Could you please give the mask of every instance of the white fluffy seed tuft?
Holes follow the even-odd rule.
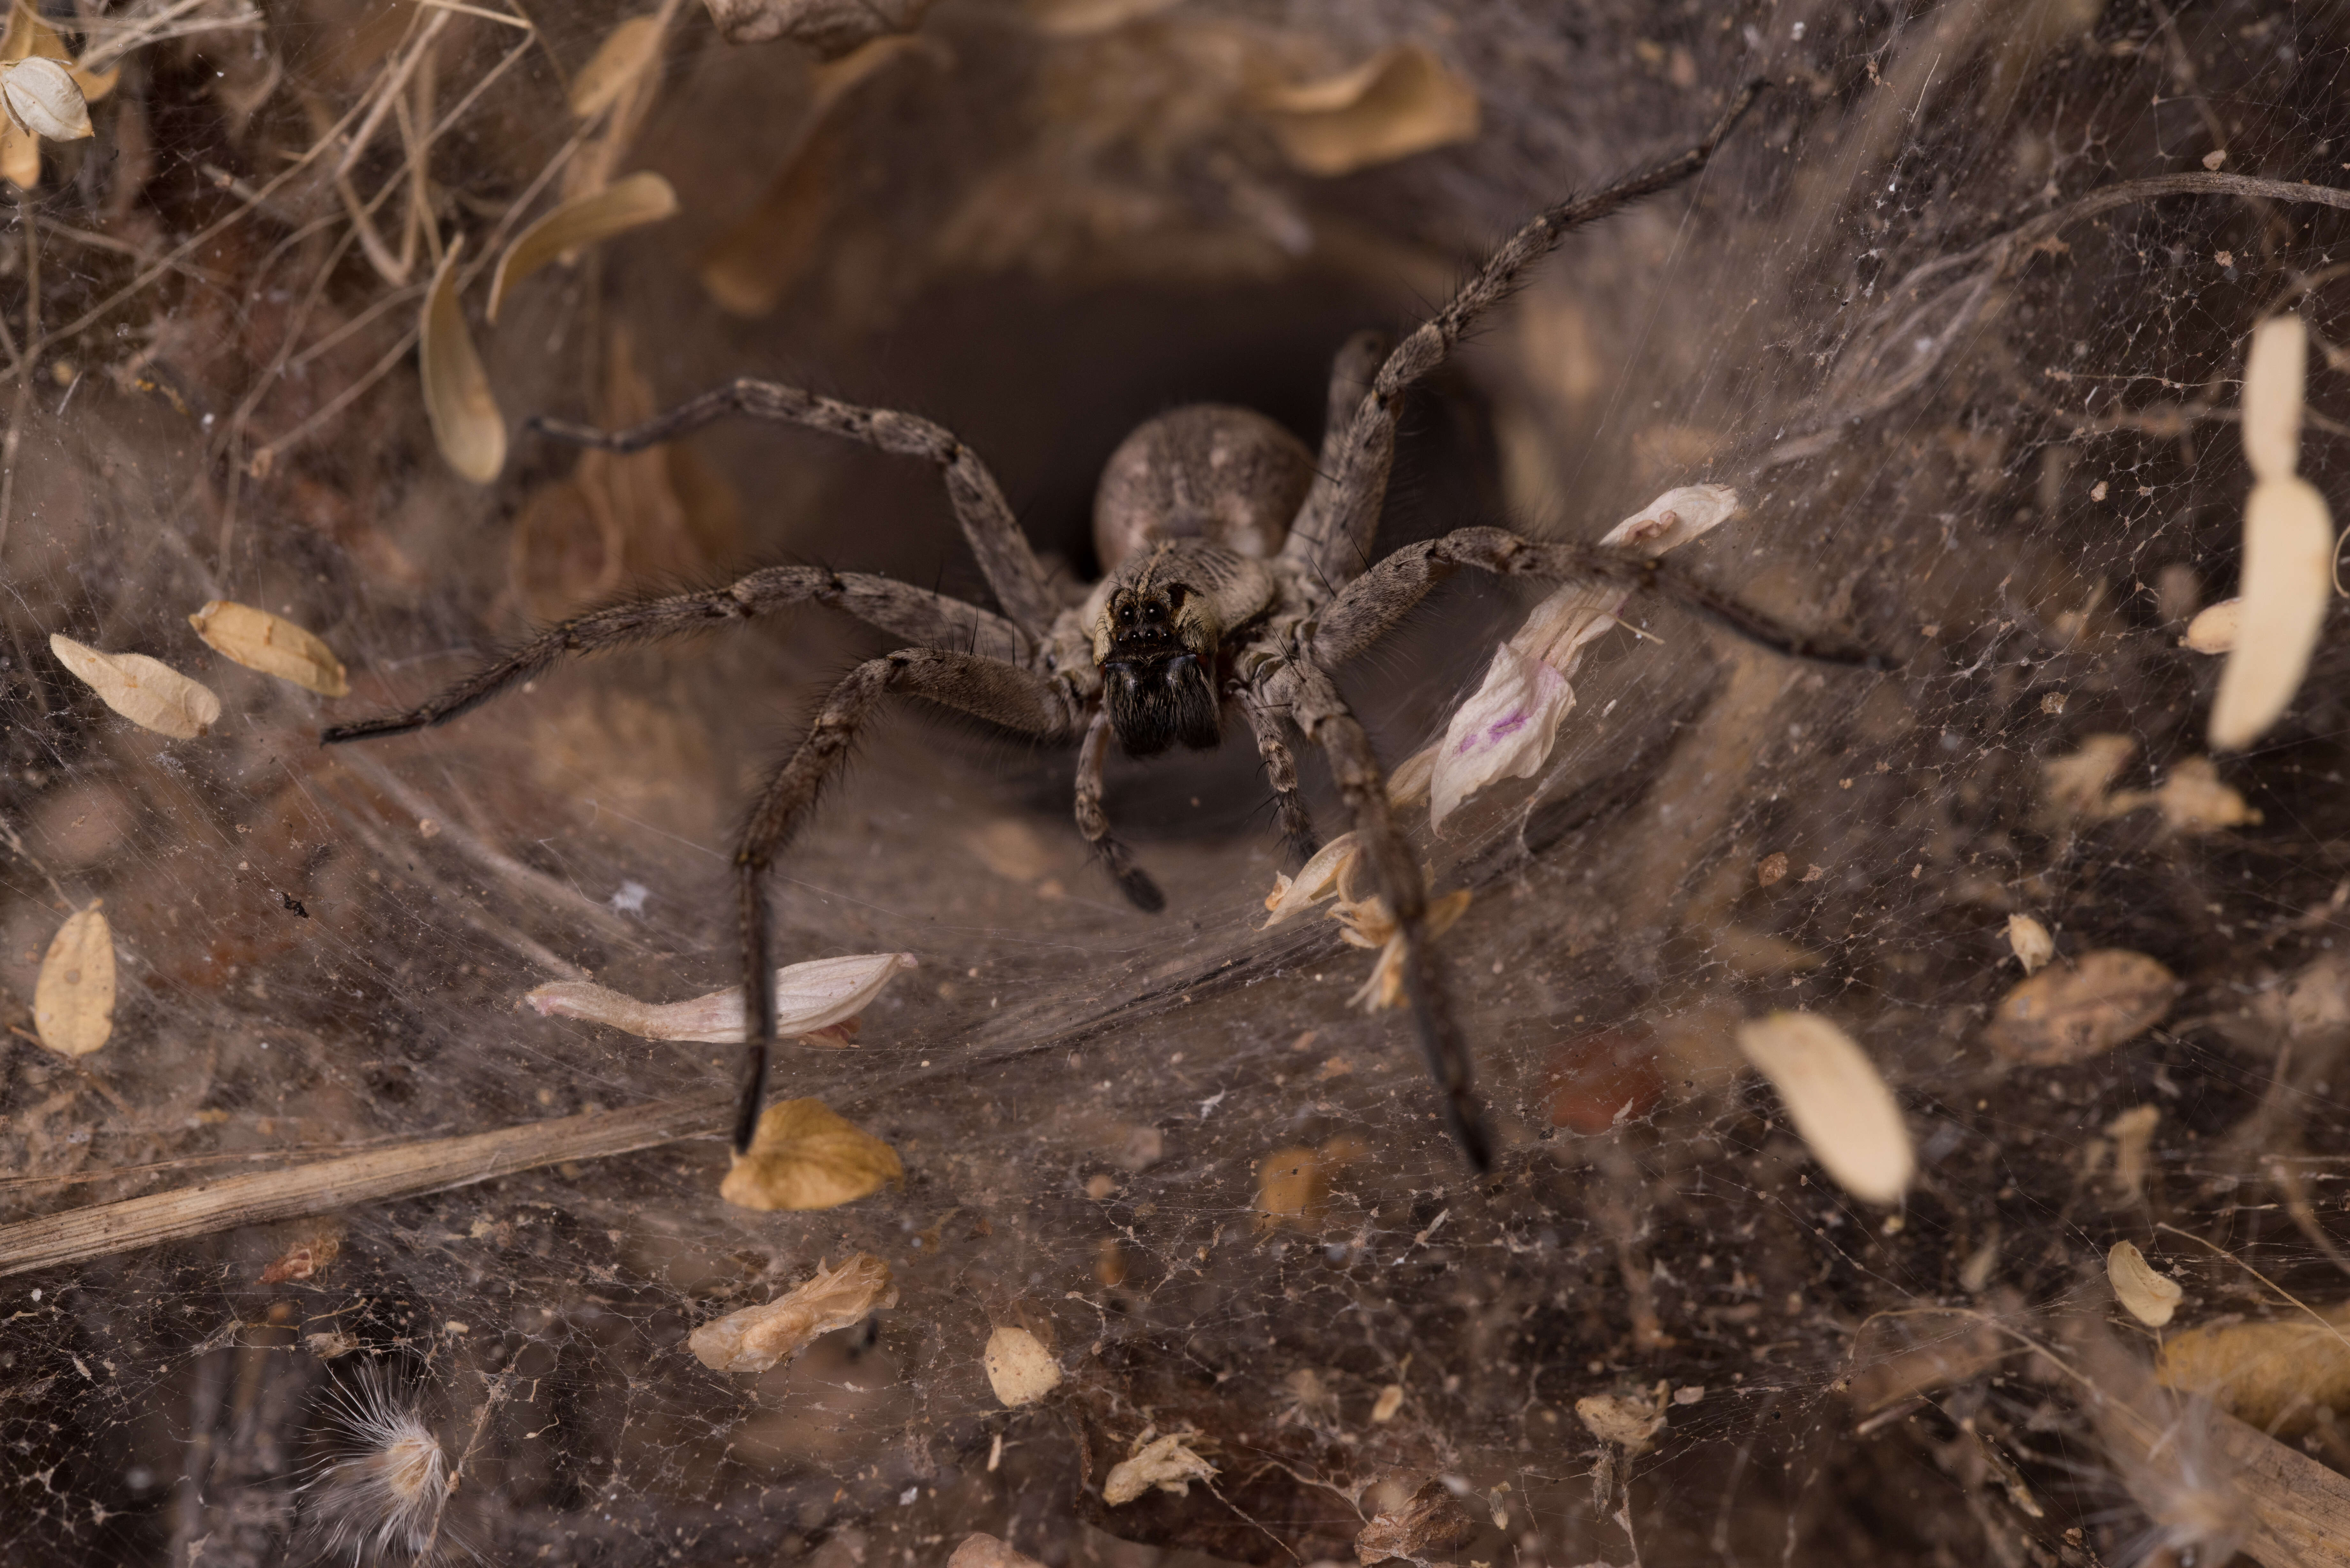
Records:
[[[417,1407],[377,1368],[368,1367],[353,1381],[336,1385],[324,1404],[336,1450],[301,1488],[311,1529],[323,1540],[328,1555],[373,1563],[424,1563],[434,1558],[446,1544],[442,1513],[458,1483],[444,1450]]]

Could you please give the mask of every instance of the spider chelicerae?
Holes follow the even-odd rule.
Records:
[[[774,774],[749,816],[735,854],[748,1041],[733,1146],[748,1150],[763,1103],[777,1016],[764,878],[886,694],[909,694],[1044,741],[1078,744],[1075,802],[1077,828],[1133,905],[1157,913],[1165,898],[1111,830],[1102,807],[1104,759],[1113,736],[1134,757],[1216,746],[1228,704],[1245,716],[1271,784],[1282,831],[1301,857],[1316,846],[1287,738],[1295,732],[1322,750],[1401,943],[1403,988],[1454,1138],[1479,1171],[1491,1165],[1491,1141],[1425,919],[1428,897],[1367,736],[1329,675],[1390,631],[1438,583],[1463,567],[1530,579],[1597,578],[1655,593],[1793,657],[1856,663],[1866,655],[1841,641],[1794,633],[1658,560],[1592,545],[1534,541],[1496,527],[1470,527],[1370,560],[1405,394],[1568,232],[1697,174],[1763,85],[1746,87],[1703,140],[1674,159],[1539,213],[1502,245],[1443,307],[1390,350],[1377,333],[1357,334],[1336,357],[1319,456],[1267,417],[1240,408],[1192,405],[1153,419],[1128,435],[1109,459],[1097,493],[1095,531],[1107,576],[1090,587],[1061,583],[1041,566],[986,464],[947,430],[910,413],[852,406],[795,388],[742,379],[631,429],[609,432],[547,419],[534,423],[556,438],[616,452],[640,451],[737,412],[796,424],[936,464],[997,611],[885,577],[805,566],[770,566],[713,590],[629,599],[562,621],[411,711],[328,729],[328,743],[400,733],[452,720],[568,656],[665,639],[813,601],[847,611],[910,645],[862,664],[834,689],[797,750]]]

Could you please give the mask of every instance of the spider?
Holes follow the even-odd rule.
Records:
[[[1496,527],[1470,527],[1369,560],[1405,394],[1570,231],[1695,175],[1762,88],[1745,87],[1702,141],[1678,157],[1539,213],[1505,242],[1443,307],[1389,351],[1378,333],[1356,334],[1335,358],[1319,456],[1264,415],[1227,406],[1185,406],[1143,423],[1110,456],[1096,494],[1095,532],[1107,576],[1090,587],[1058,583],[1040,566],[987,465],[947,430],[907,412],[856,407],[795,388],[742,379],[619,432],[541,418],[534,426],[563,441],[625,453],[665,442],[735,412],[796,424],[935,464],[998,611],[883,577],[806,566],[769,566],[715,590],[625,600],[560,622],[410,711],[327,729],[325,743],[403,733],[456,718],[569,656],[665,639],[809,602],[834,606],[907,640],[907,648],[861,664],[832,691],[795,753],[775,773],[750,815],[734,855],[748,1030],[733,1147],[748,1150],[763,1104],[776,1019],[765,877],[885,695],[908,694],[1045,741],[1078,745],[1074,808],[1079,832],[1131,903],[1155,914],[1165,897],[1110,828],[1103,808],[1103,763],[1112,738],[1136,758],[1219,744],[1226,707],[1238,707],[1254,738],[1290,849],[1309,857],[1316,842],[1289,745],[1294,732],[1321,749],[1402,940],[1405,993],[1453,1137],[1476,1170],[1489,1168],[1492,1147],[1437,957],[1425,933],[1426,891],[1365,729],[1341,699],[1329,673],[1379,641],[1440,582],[1463,568],[1534,579],[1595,577],[1656,593],[1787,656],[1859,663],[1867,656],[1840,642],[1792,633],[1659,561],[1591,545],[1534,541]]]

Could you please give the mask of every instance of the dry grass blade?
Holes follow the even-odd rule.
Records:
[[[41,1044],[51,1051],[72,1056],[86,1055],[102,1047],[110,1035],[116,998],[115,963],[110,928],[97,904],[69,916],[53,939],[37,975],[33,1015]]]
[[[1480,103],[1474,88],[1421,45],[1408,43],[1389,47],[1358,67],[1335,77],[1274,89],[1262,101],[1277,144],[1292,164],[1311,175],[1337,176],[1475,138],[1480,125]]]
[[[326,697],[338,698],[348,694],[346,667],[325,643],[304,628],[268,612],[233,601],[211,600],[188,618],[201,639],[216,651],[244,667],[294,683]]]
[[[139,654],[110,655],[54,633],[50,639],[51,651],[68,670],[92,688],[110,709],[145,728],[179,740],[203,737],[223,711],[218,697],[212,691],[156,659]]]
[[[617,25],[571,83],[568,102],[575,116],[587,119],[612,106],[656,58],[664,28],[660,16],[646,15],[629,18]]]
[[[671,216],[680,209],[674,191],[661,175],[648,171],[632,174],[598,192],[562,203],[523,232],[500,256],[492,285],[486,317],[494,324],[505,296],[511,288],[562,254]]]
[[[185,1238],[473,1184],[559,1162],[605,1158],[719,1132],[730,1112],[730,1096],[670,1102],[513,1127],[486,1133],[400,1145],[283,1170],[235,1178],[0,1226],[0,1276],[79,1262]]]
[[[904,1176],[903,1165],[890,1147],[845,1120],[816,1099],[802,1098],[770,1106],[760,1118],[749,1152],[738,1157],[719,1189],[723,1199],[746,1209],[800,1210],[827,1209],[856,1200]]]
[[[2258,483],[2247,502],[2245,523],[2241,632],[2224,665],[2210,722],[2209,738],[2213,750],[2238,750],[2251,743],[2282,716],[2302,682],[2329,607],[2334,538],[2329,511],[2318,491],[2303,480],[2283,477]]]
[[[1777,1090],[1800,1137],[1828,1174],[1855,1196],[1883,1205],[1898,1201],[1915,1172],[1915,1157],[1908,1129],[1889,1088],[1864,1052],[1841,1028],[1816,1014],[1780,1012],[1739,1026],[1738,1046]]]
[[[689,1337],[689,1348],[704,1366],[723,1372],[759,1373],[797,1355],[820,1334],[859,1324],[876,1311],[896,1305],[899,1295],[887,1263],[873,1254],[859,1252],[834,1270],[819,1263],[816,1274],[775,1301],[732,1313],[696,1328]]]
[[[426,410],[440,450],[455,472],[476,484],[494,483],[504,466],[507,438],[503,417],[466,327],[457,296],[457,260],[463,243],[450,246],[428,292],[420,327],[421,379]]]

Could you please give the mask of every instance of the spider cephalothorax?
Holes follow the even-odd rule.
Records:
[[[452,719],[571,654],[670,637],[810,601],[839,607],[904,639],[901,650],[867,662],[840,682],[753,810],[735,855],[749,1043],[734,1142],[746,1149],[757,1121],[777,1016],[764,878],[883,696],[897,691],[1045,740],[1079,743],[1075,812],[1079,830],[1134,905],[1156,912],[1165,898],[1110,830],[1101,805],[1107,736],[1137,756],[1216,744],[1227,703],[1250,723],[1292,848],[1310,854],[1315,840],[1288,745],[1299,734],[1325,753],[1376,891],[1393,917],[1404,991],[1440,1092],[1448,1127],[1473,1166],[1488,1165],[1491,1146],[1426,920],[1428,900],[1418,861],[1389,809],[1382,768],[1328,673],[1378,642],[1440,581],[1463,567],[1537,579],[1595,577],[1655,590],[1790,655],[1851,660],[1856,651],[1788,632],[1655,561],[1598,546],[1532,541],[1497,528],[1471,528],[1371,557],[1404,394],[1569,230],[1694,174],[1760,88],[1746,88],[1703,142],[1673,161],[1540,213],[1500,248],[1446,306],[1389,351],[1375,334],[1357,334],[1333,364],[1326,425],[1318,456],[1261,414],[1213,405],[1180,409],[1139,427],[1108,461],[1096,503],[1096,535],[1107,577],[1075,595],[1041,567],[984,462],[946,430],[911,414],[856,407],[787,386],[743,379],[619,433],[542,420],[539,427],[563,439],[625,452],[673,439],[728,413],[744,412],[813,428],[936,464],[999,611],[881,577],[794,565],[764,568],[714,590],[625,601],[566,620],[410,711],[328,730],[328,742],[400,732]]]

